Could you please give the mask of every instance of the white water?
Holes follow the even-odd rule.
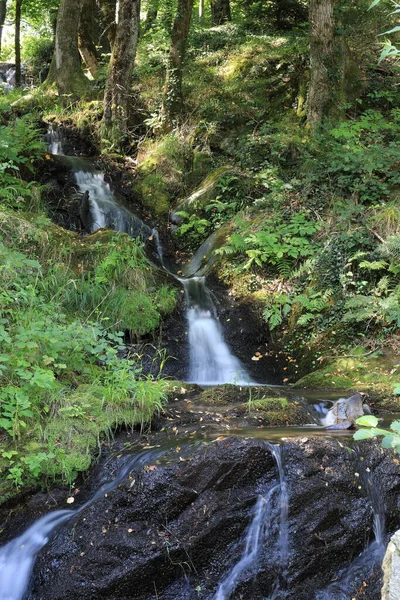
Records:
[[[275,599],[280,587],[285,585],[288,559],[288,493],[282,458],[282,450],[280,446],[267,443],[275,460],[279,476],[279,485],[275,485],[265,494],[258,497],[254,512],[254,516],[245,536],[245,546],[242,556],[230,572],[221,582],[213,600],[228,600],[235,588],[242,573],[249,568],[255,568],[263,545],[270,533],[272,524],[271,500],[276,491],[280,491],[279,500],[280,518],[278,544],[279,564],[281,576],[280,581],[277,582],[269,600]]]
[[[277,484],[264,496],[259,496],[255,507],[253,519],[248,529],[246,536],[246,542],[242,557],[232,570],[220,584],[215,596],[215,600],[227,600],[230,596],[236,586],[241,574],[249,567],[254,567],[262,545],[267,536],[271,526],[271,499],[274,493],[280,488]]]
[[[205,285],[205,277],[194,277],[187,279],[181,279],[185,292],[187,307],[187,312],[189,351],[189,381],[205,385],[215,385],[227,383],[242,385],[249,385],[251,382],[244,368],[237,357],[233,355],[223,337],[222,330],[216,316],[216,311]]]
[[[95,169],[89,160],[78,157],[68,157],[69,165],[73,172],[78,191],[83,194],[88,193],[90,214],[90,231],[94,232],[99,229],[106,228],[125,233],[133,237],[151,237],[153,231],[137,217],[118,203],[109,185],[104,178],[104,173]],[[58,131],[54,126],[50,124],[47,134],[49,152],[58,156],[65,156],[61,138]]]
[[[54,155],[63,155],[62,143],[57,129],[51,124],[48,129],[46,139],[47,139],[48,147],[49,152]]]
[[[51,512],[38,520],[19,537],[11,541],[0,549],[0,600],[22,600],[28,585],[33,567],[38,553],[47,543],[50,535],[56,528],[76,515],[99,498],[116,488],[128,475],[132,471],[158,459],[166,450],[149,449],[140,452],[123,467],[115,479],[101,487],[86,503],[76,510],[60,510]]]
[[[37,521],[19,537],[11,541],[7,545],[0,549],[0,600],[19,600],[23,597],[30,578],[33,566],[38,552],[45,546],[49,539],[49,534],[57,527],[72,517],[76,511],[68,510],[59,510],[46,515]]]

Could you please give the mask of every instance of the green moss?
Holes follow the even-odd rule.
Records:
[[[159,219],[165,216],[169,212],[171,199],[171,194],[168,192],[167,187],[162,177],[156,173],[149,173],[141,176],[138,182],[134,186],[135,192],[138,193],[144,206],[148,209],[155,218]]]
[[[393,394],[393,387],[400,379],[400,373],[397,356],[389,350],[370,356],[362,356],[363,349],[361,347],[354,350],[354,356],[341,358],[331,361],[323,367],[303,377],[295,383],[295,387],[315,389],[355,389],[383,397]]]
[[[269,398],[265,397],[254,401],[249,401],[249,410],[262,411],[277,411],[286,409],[288,406],[288,402],[287,398],[281,397],[283,398]]]

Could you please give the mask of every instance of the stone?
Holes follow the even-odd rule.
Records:
[[[384,574],[384,581],[382,591],[382,600],[399,600],[400,596],[400,529],[392,537],[388,545],[382,566]]]
[[[327,425],[327,429],[350,429],[354,424],[355,420],[364,414],[363,401],[364,395],[360,393],[356,393],[348,398],[340,398],[329,412],[325,419]]]
[[[100,600],[155,600],[212,600],[221,580],[241,558],[243,542],[259,494],[264,494],[280,481],[269,445],[263,441],[226,437],[189,454],[184,440],[180,441],[175,464],[170,462],[136,472],[107,496],[101,496],[67,525],[62,526],[38,559],[30,595],[31,600]],[[308,600],[315,598],[351,564],[365,549],[372,530],[372,507],[368,496],[355,476],[360,470],[359,458],[337,440],[307,437],[288,441],[282,445],[289,501],[288,533],[289,553],[285,585],[279,588],[279,600]],[[273,514],[270,533],[265,539],[256,566],[244,572],[232,597],[247,600],[264,600],[279,577],[279,553],[275,550],[279,530],[279,500],[271,503]],[[400,526],[400,517],[397,506],[400,466],[393,462],[391,451],[383,452],[379,445],[369,441],[362,445],[363,465],[372,479],[392,532]],[[369,600],[379,600],[381,587],[380,564],[367,564],[352,575],[342,597],[355,598],[365,584]],[[121,455],[105,462],[92,477],[91,489],[95,489],[121,467]]]

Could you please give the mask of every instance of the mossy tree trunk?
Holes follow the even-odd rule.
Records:
[[[220,25],[226,22],[231,21],[231,13],[230,0],[211,0],[211,9],[212,25],[216,26]]]
[[[311,127],[315,128],[325,116],[329,115],[334,104],[335,97],[338,80],[337,74],[340,69],[335,46],[334,0],[310,0],[309,11],[310,33],[310,81],[308,97],[308,121]]]
[[[57,18],[55,51],[56,69],[56,81],[59,94],[65,99],[78,100],[84,96],[88,90],[88,81],[83,72],[78,47],[79,16],[81,11],[82,0],[61,0]]]
[[[3,29],[6,17],[7,11],[7,0],[0,0],[0,54],[1,56],[2,44],[2,39]]]
[[[150,30],[156,22],[158,14],[158,4],[159,4],[158,0],[153,0],[150,2],[148,2],[148,7],[145,21],[143,26],[143,30],[146,32]]]
[[[136,53],[139,29],[140,11],[140,0],[120,0],[119,4],[117,28],[108,73],[104,101],[104,112],[102,132],[105,145],[111,145],[120,150],[124,147],[129,135],[129,129],[128,124],[131,98],[132,74]]]
[[[97,37],[96,33],[96,0],[83,0],[82,5],[78,38],[79,50],[86,65],[91,75],[94,76],[96,73],[98,65],[98,53],[95,42]]]
[[[168,127],[172,124],[177,115],[181,112],[183,104],[182,82],[183,66],[193,8],[193,0],[178,0],[178,6],[172,28],[170,50],[166,78],[163,95],[162,117],[165,125]]]
[[[109,49],[112,50],[114,43],[116,35],[117,19],[116,20],[117,4],[117,0],[99,0],[100,13],[103,30],[101,37],[103,39],[104,35],[108,41]]]
[[[20,42],[21,26],[21,17],[23,0],[16,0],[15,7],[15,83],[16,87],[21,86],[21,46]]]

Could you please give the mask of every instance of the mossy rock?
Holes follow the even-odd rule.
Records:
[[[213,170],[213,159],[210,153],[206,152],[195,150],[193,156],[193,164],[192,171],[189,175],[189,184],[196,185],[206,177],[209,172]]]
[[[301,399],[281,397],[272,398],[266,397],[249,401],[245,404],[239,405],[235,410],[236,416],[246,416],[255,418],[264,425],[271,426],[290,426],[307,424],[314,421],[307,408],[306,402]]]
[[[231,404],[237,404],[269,400],[274,401],[277,399],[282,399],[282,391],[272,388],[267,391],[265,387],[243,387],[227,384],[225,385],[217,386],[207,389],[200,393],[196,399],[197,404],[207,406],[227,406]]]
[[[389,350],[380,351],[373,355],[369,356],[361,346],[353,351],[354,356],[340,358],[331,361],[320,369],[312,372],[303,377],[293,385],[297,388],[357,390],[365,392],[375,398],[386,399],[393,396],[393,389],[400,380],[400,366],[398,356]]]
[[[139,180],[134,185],[134,190],[139,196],[143,205],[147,208],[156,219],[160,219],[168,214],[172,197],[162,176],[156,173],[152,172],[140,175]]]

